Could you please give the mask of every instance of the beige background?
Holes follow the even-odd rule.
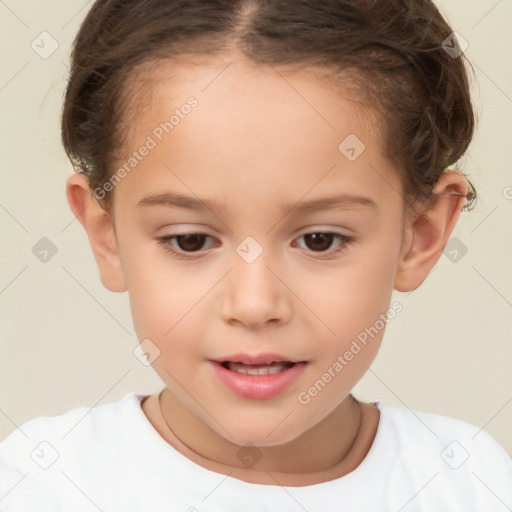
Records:
[[[0,349],[0,440],[27,420],[44,415],[54,415],[82,405],[91,407],[118,400],[129,392],[152,393],[163,386],[151,367],[143,366],[132,352],[137,343],[131,320],[127,294],[115,294],[103,289],[85,232],[70,212],[65,196],[65,180],[72,170],[59,141],[59,116],[71,42],[91,3],[81,0],[50,1],[6,0],[0,3],[2,44],[0,85],[2,160],[0,195],[1,250],[0,267],[1,342]],[[404,309],[387,327],[384,343],[374,364],[354,391],[357,397],[458,418],[489,431],[512,455],[512,339],[510,321],[512,317],[512,234],[511,225],[512,199],[512,71],[510,66],[512,13],[511,1],[454,0],[439,2],[454,27],[470,45],[466,52],[477,71],[473,97],[481,116],[478,134],[462,166],[481,194],[476,210],[463,214],[453,234],[467,247],[467,253],[454,263],[444,254],[425,284],[412,293],[395,292],[393,299],[401,302]],[[43,30],[49,33],[60,45],[53,54],[44,60],[30,46]],[[59,251],[44,264],[31,251],[42,237],[48,237]]]

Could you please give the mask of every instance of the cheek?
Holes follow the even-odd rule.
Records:
[[[350,265],[331,273],[330,279],[315,281],[315,287],[310,288],[308,300],[317,305],[315,311],[335,334],[331,333],[321,324],[317,331],[321,345],[318,349],[316,364],[297,397],[298,406],[311,417],[319,418],[326,413],[325,404],[338,404],[340,399],[348,394],[367,371],[376,356],[387,325],[385,315],[389,309],[393,285],[394,267],[396,256],[393,247],[389,252],[372,250],[360,257]]]
[[[323,320],[330,329],[325,328],[325,337],[329,339],[329,330],[335,331],[336,336],[341,336],[345,339],[352,336],[365,327],[372,324],[384,313],[388,310],[392,294],[397,260],[397,250],[394,246],[384,249],[376,244],[370,244],[365,248],[361,247],[337,268],[323,269],[319,271],[304,273],[305,279],[300,288],[300,293],[316,315]]]
[[[154,339],[156,344],[163,343],[168,339],[180,325],[188,319],[188,312],[199,299],[205,283],[198,281],[199,276],[185,268],[183,263],[173,264],[170,257],[163,248],[153,241],[145,240],[138,243],[134,240],[130,247],[126,247],[125,256],[123,266],[127,280],[131,310],[135,329],[139,339],[149,338]]]
[[[376,238],[364,248],[360,246],[355,257],[335,270],[331,270],[323,276],[317,274],[314,280],[308,280],[310,286],[302,288],[308,303],[315,305],[314,311],[330,329],[318,321],[319,326],[316,331],[322,345],[317,354],[319,364],[309,384],[315,386],[316,381],[319,385],[312,389],[313,394],[320,385],[324,399],[335,402],[336,398],[349,392],[365,373],[376,356],[386,328],[386,314],[390,308],[399,244],[386,244],[386,236]],[[328,382],[325,389],[321,386]]]
[[[196,381],[201,376],[194,373],[199,370],[199,366],[189,364],[205,357],[204,351],[200,341],[204,337],[200,327],[205,323],[200,321],[201,310],[200,293],[202,289],[201,284],[186,278],[170,266],[165,270],[156,265],[148,265],[147,269],[140,275],[140,279],[133,279],[130,291],[130,304],[135,331],[140,341],[148,339],[159,349],[158,357],[151,363],[153,368],[165,382],[169,383],[169,374],[180,383],[191,378]],[[187,400],[184,395],[181,400]]]
[[[132,278],[129,290],[130,302],[135,330],[139,336],[155,338],[155,342],[169,338],[182,324],[186,324],[192,308],[199,301],[198,293],[201,289],[191,280],[184,280],[183,276],[171,268],[161,269],[156,265],[148,265],[146,269],[135,277],[132,273]]]

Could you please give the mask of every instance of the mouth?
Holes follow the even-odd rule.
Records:
[[[291,361],[277,355],[267,354],[258,356],[236,355],[209,361],[213,368],[216,379],[232,392],[245,398],[256,399],[268,399],[280,394],[294,385],[302,374],[308,361]]]
[[[228,370],[247,375],[270,375],[279,373],[295,366],[296,362],[286,361],[274,361],[269,364],[247,364],[239,362],[228,361],[224,361],[219,364]]]

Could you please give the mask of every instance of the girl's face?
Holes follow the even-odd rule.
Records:
[[[401,248],[403,202],[401,187],[391,163],[385,159],[374,121],[346,97],[310,74],[286,74],[271,67],[258,67],[238,59],[232,62],[219,60],[160,69],[157,81],[148,82],[153,98],[130,128],[130,148],[123,162],[126,175],[114,188],[115,227],[125,281],[129,292],[135,330],[157,373],[188,410],[221,436],[239,444],[274,445],[293,440],[326,417],[343,402],[375,358],[384,332],[383,319],[389,308]],[[272,376],[246,376],[213,362],[262,356],[269,355],[269,360],[296,362],[295,366]]]

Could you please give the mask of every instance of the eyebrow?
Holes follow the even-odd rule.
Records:
[[[377,204],[372,198],[349,194],[341,194],[334,196],[326,197],[305,201],[300,201],[294,204],[287,205],[283,205],[282,210],[284,214],[292,210],[298,213],[310,213],[323,210],[350,209],[360,206],[378,211],[379,209]],[[174,208],[201,211],[208,209],[212,211],[218,211],[222,208],[216,203],[208,199],[203,200],[189,196],[168,192],[148,195],[139,201],[138,205],[142,207],[151,206],[163,206]]]

